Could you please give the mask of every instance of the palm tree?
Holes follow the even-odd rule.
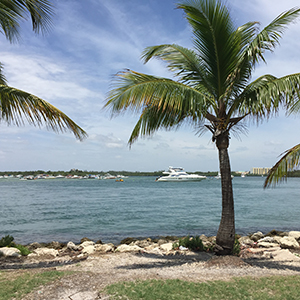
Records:
[[[228,152],[230,132],[243,132],[243,121],[246,117],[259,121],[277,112],[280,102],[291,100],[297,97],[296,88],[300,83],[300,73],[278,78],[272,75],[265,75],[251,81],[251,76],[258,62],[265,61],[265,52],[271,51],[277,46],[285,28],[299,16],[300,9],[294,8],[280,15],[261,31],[257,22],[249,22],[239,27],[235,27],[226,6],[219,0],[191,0],[177,5],[178,8],[183,10],[187,19],[193,30],[194,49],[188,49],[175,44],[167,44],[145,48],[142,57],[145,63],[154,57],[166,62],[168,69],[174,73],[176,80],[148,75],[129,70],[124,71],[117,74],[115,83],[109,94],[105,107],[110,109],[113,116],[128,109],[140,113],[139,119],[129,139],[130,146],[140,136],[149,136],[161,128],[168,129],[176,128],[188,121],[200,131],[207,128],[211,133],[219,153],[219,164],[221,176],[222,198],[222,216],[216,239],[216,252],[221,255],[232,254],[235,236],[234,206],[230,162]]]
[[[31,94],[21,90],[8,86],[0,62],[0,121],[4,121],[8,124],[12,123],[18,126],[23,124],[25,119],[31,124],[41,126],[45,124],[47,128],[59,132],[63,132],[67,130],[72,131],[77,139],[81,140],[87,136],[86,132],[61,111],[46,101]],[[31,18],[33,29],[36,33],[45,32],[51,27],[51,18],[53,14],[53,8],[50,2],[46,0],[0,0],[0,30],[11,43],[19,39],[19,21],[26,19],[28,14]]]

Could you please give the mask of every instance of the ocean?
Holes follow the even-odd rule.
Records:
[[[114,180],[82,179],[43,179],[27,181],[16,179],[0,179],[1,198],[0,215],[0,238],[8,234],[14,237],[16,243],[27,244],[32,242],[71,241],[78,243],[83,236],[95,241],[118,243],[125,237],[154,237],[172,235],[180,236],[211,235],[216,235],[220,221],[221,211],[221,181],[213,178],[197,182],[155,182],[155,177],[130,177],[119,183]],[[264,177],[233,177],[233,183],[235,206],[236,233],[245,235],[259,230],[265,233],[273,229],[280,230],[300,230],[300,178],[289,178],[286,183],[279,184],[276,188],[263,189]]]

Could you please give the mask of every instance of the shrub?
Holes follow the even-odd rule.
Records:
[[[22,256],[26,256],[32,252],[25,246],[18,244],[13,247],[18,248],[16,249],[20,250]]]
[[[235,235],[235,238],[233,250],[233,255],[235,255],[239,256],[241,250],[240,245],[240,243],[237,235]]]
[[[25,256],[32,252],[26,247],[22,245],[18,244],[16,244],[13,242],[14,238],[13,236],[7,235],[6,236],[1,238],[0,243],[0,247],[13,247],[18,249],[19,250],[20,250],[22,256]]]
[[[8,235],[5,235],[7,236],[1,238],[0,243],[0,247],[8,247],[12,246],[12,245],[14,238],[12,236]]]
[[[187,236],[179,240],[179,242],[173,244],[173,248],[178,248],[181,246],[182,246],[194,251],[205,251],[208,249],[203,245],[202,241],[199,236],[193,237],[192,237]]]

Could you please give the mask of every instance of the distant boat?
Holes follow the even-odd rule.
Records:
[[[203,176],[196,174],[189,174],[185,172],[183,168],[179,167],[178,168],[170,167],[169,166],[169,170],[162,173],[165,175],[168,175],[166,176],[161,176],[157,178],[156,177],[156,181],[168,181],[172,182],[179,181],[200,181],[207,178],[205,177],[207,176]]]
[[[107,173],[101,178],[104,179],[116,179],[117,177],[108,173]]]
[[[221,179],[221,174],[222,173],[218,172],[218,175],[213,178],[217,179]],[[232,176],[231,174],[231,178],[234,178],[233,174]]]

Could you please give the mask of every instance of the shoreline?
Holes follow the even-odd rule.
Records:
[[[25,246],[34,243],[44,244],[48,244],[54,241],[58,242],[62,244],[66,244],[71,241],[78,245],[82,239],[84,239],[96,242],[99,241],[106,244],[111,243],[115,245],[119,245],[122,244],[122,241],[127,239],[142,240],[148,239],[155,240],[169,238],[174,240],[188,236],[192,237],[204,235],[208,237],[213,237],[217,235],[217,230],[204,230],[199,233],[195,234],[195,232],[184,234],[176,234],[146,235],[127,235],[111,236],[99,235],[99,237],[95,237],[95,235],[86,235],[75,237],[70,234],[70,238],[55,238],[55,235],[51,235],[48,239],[43,240],[38,238],[34,238],[26,240],[14,235],[13,233],[0,233],[0,239],[6,235],[10,235],[14,237],[14,241],[17,243]],[[265,235],[268,235],[271,231],[281,232],[300,231],[300,227],[282,227],[275,229],[272,227],[260,228],[256,227],[252,227],[248,229],[236,229],[236,235],[243,236],[249,236],[256,232],[261,232]]]
[[[117,239],[98,239],[92,238],[85,236],[79,239],[69,239],[61,240],[53,238],[46,241],[31,240],[27,242],[19,242],[18,239],[11,235],[14,239],[14,243],[28,247],[32,244],[39,244],[45,247],[48,247],[55,242],[55,243],[59,243],[62,247],[66,246],[70,242],[76,244],[80,244],[85,241],[90,241],[96,244],[112,244],[118,246],[124,244],[128,244],[132,242],[147,240],[155,242],[159,240],[177,241],[188,236],[191,237],[199,237],[203,236],[211,239],[216,237],[216,235],[203,233],[202,234],[192,235],[193,234],[181,235],[166,235],[144,236],[125,236],[121,238]],[[300,231],[300,228],[291,228],[287,230],[278,229],[264,230],[259,230],[257,229],[246,233],[242,233],[236,232],[237,237],[242,237],[251,236],[257,232],[261,232],[265,236],[284,235],[290,233],[288,232]],[[8,235],[1,235],[0,239],[6,236]]]

